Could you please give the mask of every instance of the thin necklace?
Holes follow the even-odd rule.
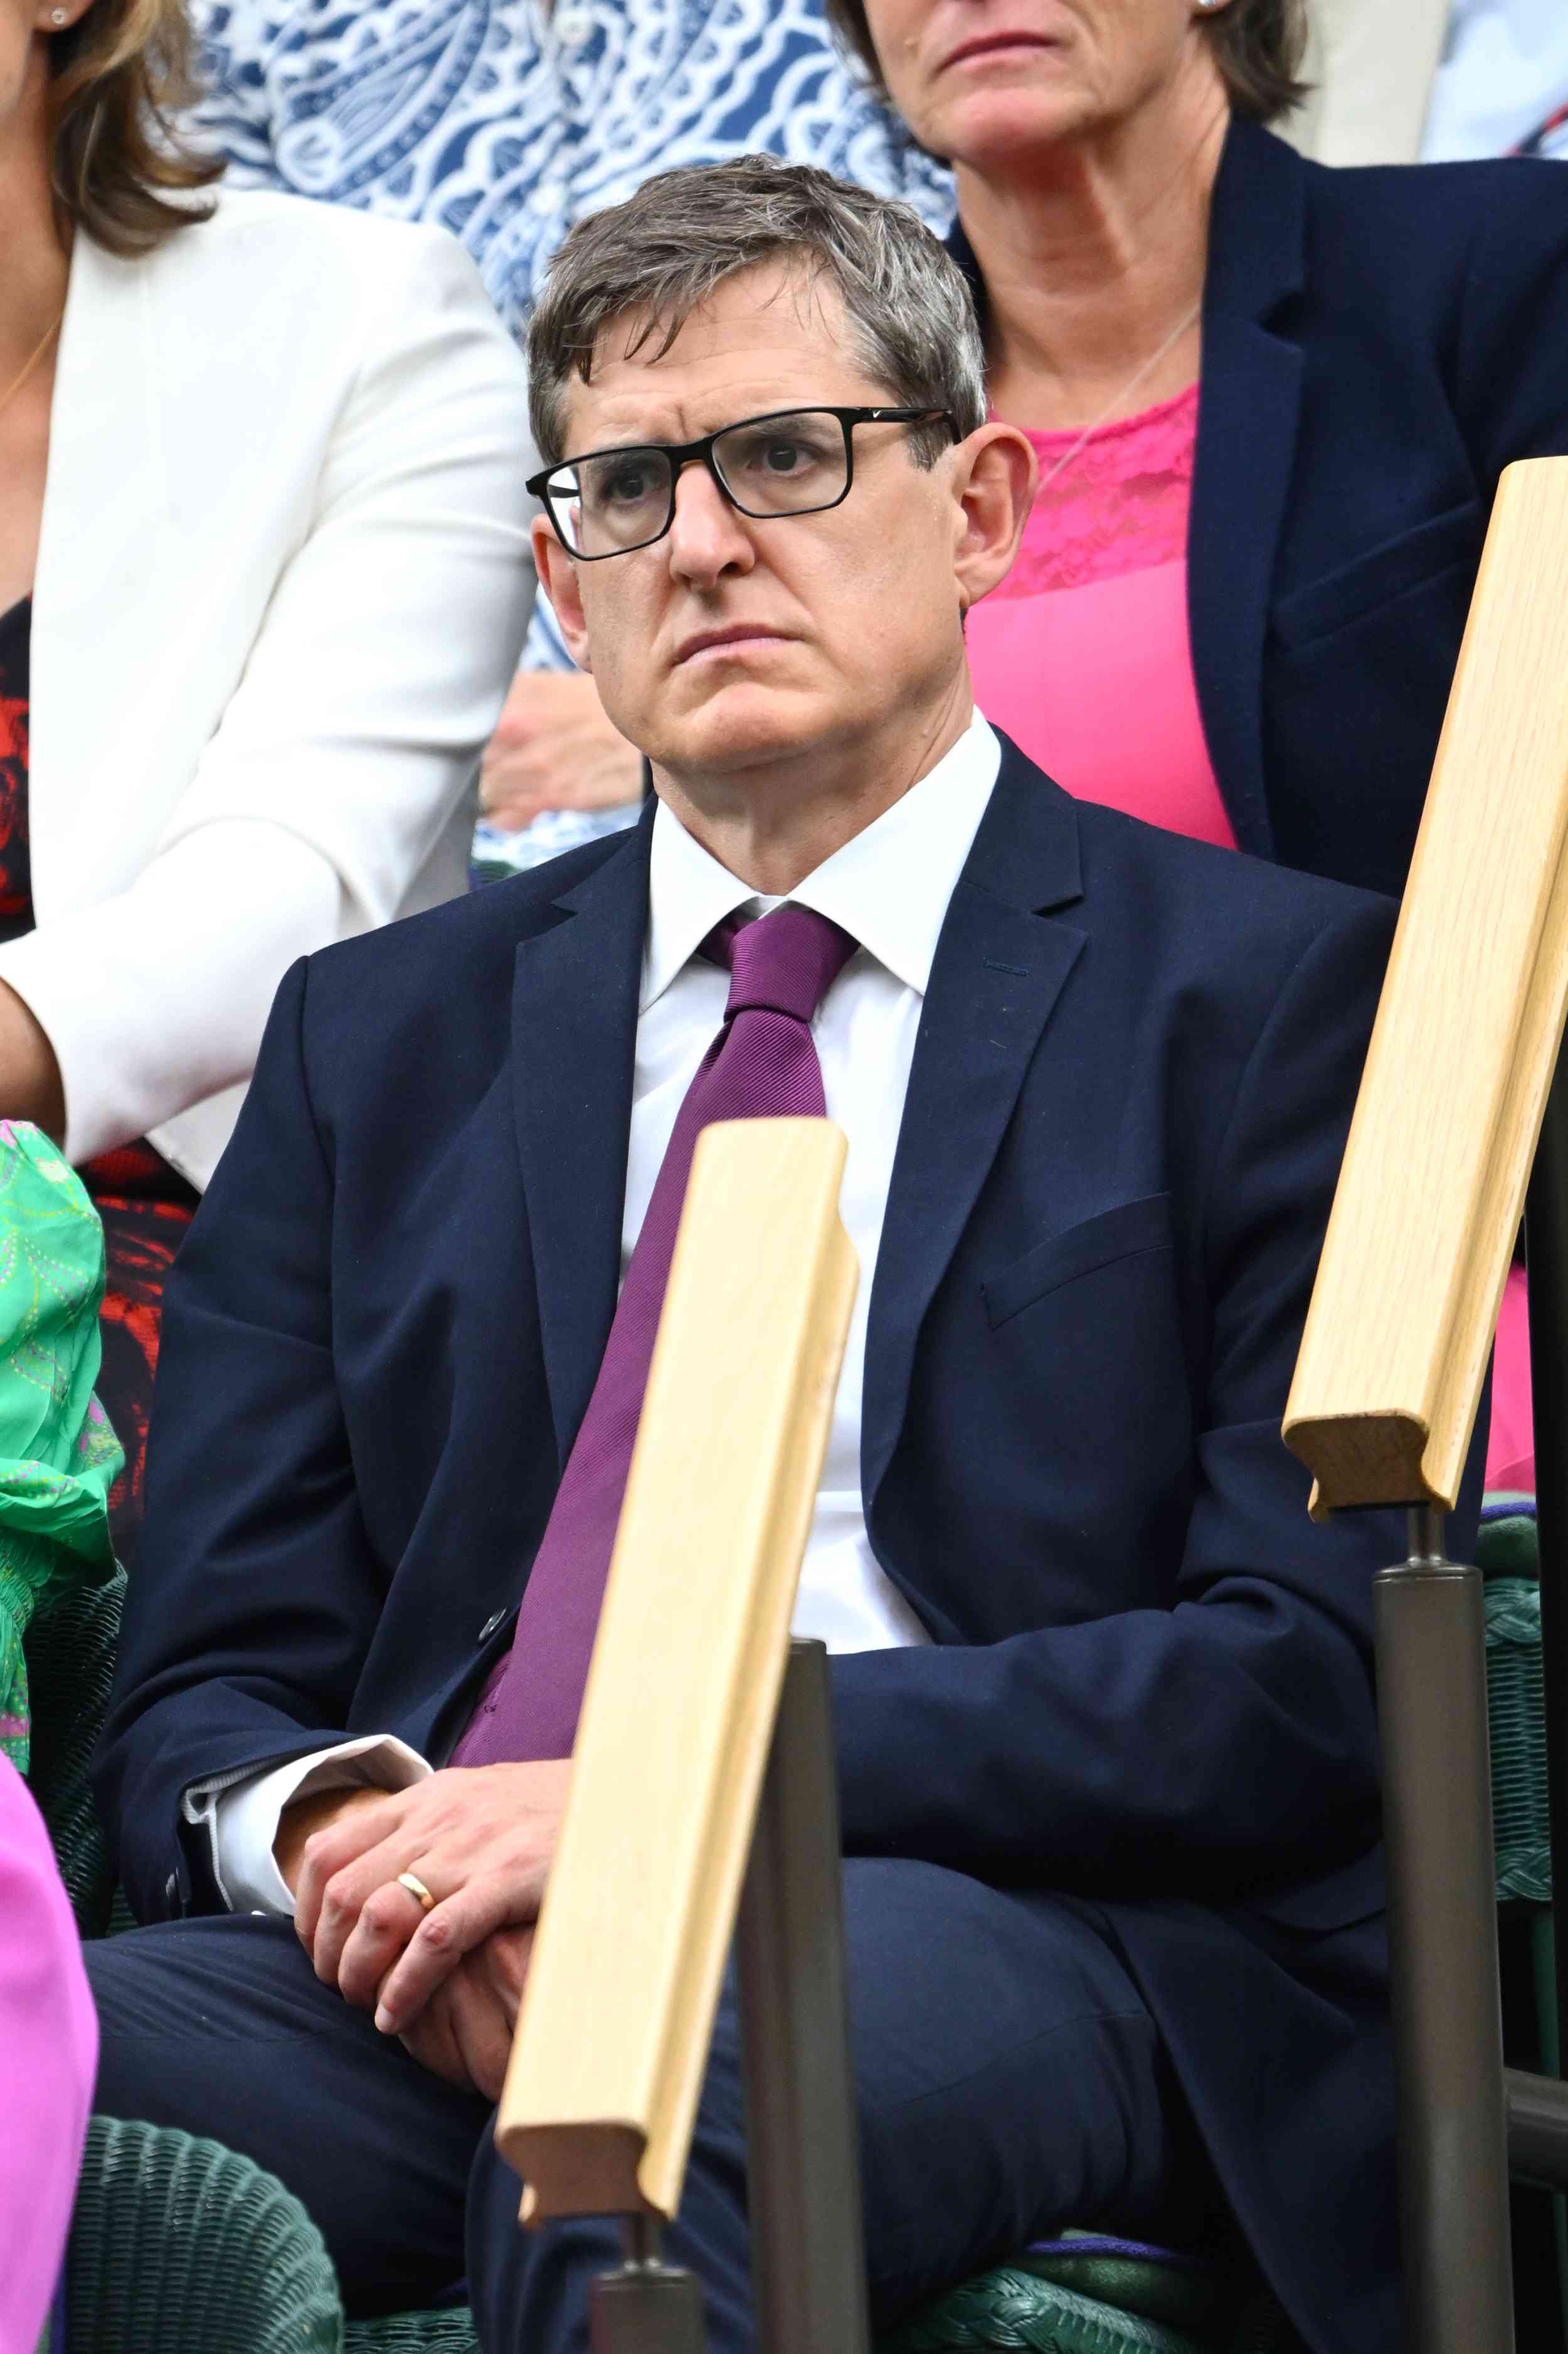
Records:
[[[0,398],[0,412],[5,409],[30,376],[58,330],[63,321],[63,310],[51,323],[17,376],[13,380]]]
[[[1077,457],[1094,434],[1137,387],[1201,315],[1202,297],[1118,390],[1037,484],[1036,498]]]

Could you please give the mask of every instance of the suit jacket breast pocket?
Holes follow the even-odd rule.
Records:
[[[1125,1260],[1153,1253],[1171,1253],[1173,1242],[1169,1195],[1160,1193],[1117,1205],[1044,1240],[980,1285],[988,1322],[994,1329],[1054,1293]]]
[[[1286,593],[1274,604],[1270,623],[1277,642],[1291,653],[1299,653],[1381,611],[1397,599],[1426,588],[1457,568],[1462,574],[1461,614],[1478,566],[1485,522],[1478,503],[1470,501],[1428,519],[1312,582]]]

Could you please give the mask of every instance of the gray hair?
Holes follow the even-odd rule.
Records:
[[[689,316],[730,278],[774,260],[800,265],[809,284],[823,280],[836,287],[844,304],[852,352],[866,375],[900,406],[948,409],[961,439],[980,426],[986,416],[983,343],[968,281],[943,245],[909,207],[868,194],[818,169],[753,154],[716,164],[684,166],[652,175],[627,200],[574,226],[553,261],[528,333],[531,420],[535,443],[546,465],[565,457],[565,391],[573,375],[588,383],[600,339],[612,321],[630,313],[645,321],[632,350],[661,335],[654,358],[663,357]],[[940,425],[916,429],[910,436],[911,454],[927,468],[950,442]]]

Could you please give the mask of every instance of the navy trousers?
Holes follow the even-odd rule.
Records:
[[[1065,2223],[1181,2239],[1201,2226],[1207,2171],[1153,2024],[1092,1907],[1045,1895],[999,1891],[956,1872],[908,1861],[859,1860],[844,1867],[851,2002],[873,2313],[879,2327]],[[434,2302],[465,2273],[485,2354],[582,2354],[590,2281],[620,2253],[614,2224],[594,2221],[519,2230],[517,2179],[493,2149],[489,2105],[438,2081],[316,1979],[289,1925],[242,1914],[155,1925],[87,1947],[102,2038],[97,2108],[216,2137],[282,2178],[315,2218],[334,2255],[350,2312],[371,2313]],[[664,2244],[704,2281],[711,2354],[748,2354],[753,2349],[738,2039],[732,1995],[726,1991],[714,2039],[681,2211]]]

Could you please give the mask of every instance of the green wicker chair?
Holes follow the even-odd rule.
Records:
[[[471,2315],[464,2306],[344,2323],[332,2264],[317,2231],[298,2201],[276,2179],[220,2145],[168,2129],[96,2117],[90,2124],[68,2259],[68,2343],[95,2354],[479,2354]],[[884,2339],[880,2354],[981,2354],[981,2349],[1030,2349],[1030,2354],[1296,2354],[1298,2343],[1271,2299],[1260,2294],[1237,2307],[1234,2285],[1183,2281],[1166,2268],[1122,2257],[1068,2253],[995,2270],[946,2296]],[[1171,2317],[1183,2309],[1205,2327],[1196,2337]]]
[[[1533,1515],[1520,1512],[1484,1523],[1477,1549],[1484,1581],[1489,1724],[1497,1899],[1506,1916],[1528,1923],[1542,2064],[1557,2073],[1552,1875],[1536,1530]]]
[[[1539,1585],[1535,1574],[1536,1538],[1534,1522],[1520,1515],[1493,1522],[1482,1529],[1477,1554],[1484,1575],[1489,1722],[1494,1822],[1494,1846],[1498,1900],[1545,1907],[1552,1902],[1552,1874],[1545,1756]]]
[[[1044,2284],[1029,2271],[1009,2267],[996,2271],[949,2294],[883,2341],[882,2354],[964,2354],[979,2349],[1024,2349],[1034,2354],[1208,2354],[1208,2349],[1189,2335],[1124,2311],[1113,2311],[1103,2303],[1058,2284]]]
[[[1106,2243],[1088,2234],[1068,2234],[1051,2249],[978,2276],[911,2317],[879,2341],[878,2354],[1004,2354],[1004,2349],[1029,2349],[1029,2354],[1301,2354],[1301,2342],[1247,2262],[1186,2270],[1106,2250]],[[344,2354],[478,2354],[478,2342],[467,2307],[351,2321],[344,2335]]]
[[[1029,2354],[1299,2354],[1300,2342],[1272,2298],[1240,2267],[1231,2276],[1188,2278],[1164,2265],[1118,2256],[1065,2253],[998,2268],[947,2295],[879,2341],[878,2354],[1004,2354],[1004,2349],[1027,2349]],[[466,2307],[348,2323],[344,2354],[478,2354],[478,2341]]]
[[[106,1840],[93,1807],[89,1779],[90,1763],[107,1706],[117,1649],[126,1574],[119,1568],[105,1585],[70,1590],[36,1613],[23,1638],[35,1716],[28,1781],[48,1829],[81,1936],[101,1936],[108,1927],[113,1890]]]
[[[478,2354],[478,2342],[470,2311],[465,2306],[443,2310],[405,2314],[348,2323],[344,2337],[344,2354]]]
[[[1504,1960],[1524,1949],[1533,2008],[1534,2049],[1507,2054],[1553,2076],[1562,2073],[1556,2002],[1552,1882],[1546,1758],[1537,1531],[1531,1508],[1514,1514],[1501,1513],[1483,1524],[1476,1553],[1483,1575],[1496,1884]],[[1568,2343],[1568,2201],[1560,2194],[1515,2187],[1516,2222],[1520,2198],[1546,2203],[1548,2215],[1535,2220],[1533,2242],[1515,2242],[1516,2297],[1531,2297],[1542,2312],[1555,2307],[1558,2332],[1552,2342]],[[1522,2004],[1513,2013],[1514,2033],[1529,2042]],[[1533,2264],[1533,2288],[1526,2291],[1521,2268]]]
[[[297,2200],[273,2177],[215,2142],[150,2126],[96,2117],[91,2120],[67,2260],[67,2334],[70,2348],[92,2354],[340,2354],[344,2327],[334,2272],[319,2232]]]

